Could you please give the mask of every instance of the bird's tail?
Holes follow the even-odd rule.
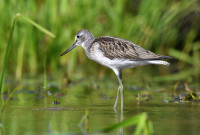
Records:
[[[171,64],[167,62],[162,60],[151,60],[153,61],[148,61],[149,64],[164,65],[169,66]]]
[[[173,57],[162,55],[158,55],[159,57],[157,58],[162,59],[173,59]]]

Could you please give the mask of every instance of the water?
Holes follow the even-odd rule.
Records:
[[[128,119],[135,115],[143,112],[147,112],[149,121],[150,119],[153,123],[156,134],[169,135],[178,135],[199,134],[200,130],[200,103],[187,102],[183,103],[173,102],[165,102],[166,93],[156,92],[151,92],[151,97],[148,101],[141,97],[142,102],[140,104],[136,99],[137,92],[141,93],[141,91],[126,90],[123,115],[120,110],[120,106],[118,106],[117,110],[113,110],[113,106],[115,101],[116,90],[107,89],[109,90],[101,89],[87,89],[83,90],[70,88],[72,89],[67,89],[61,93],[60,91],[48,93],[48,91],[42,92],[36,92],[28,90],[22,90],[17,92],[7,105],[2,115],[2,120],[1,133],[6,135],[9,134],[70,134],[82,134],[86,133],[95,134],[132,134],[134,131],[134,126],[118,129],[108,133],[99,133],[99,131],[116,123],[120,122],[121,119]],[[79,124],[87,109],[89,113],[88,122],[85,126],[83,121],[81,128]]]

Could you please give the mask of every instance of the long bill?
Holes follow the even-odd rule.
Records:
[[[61,56],[65,55],[67,53],[72,50],[72,49],[76,47],[76,43],[72,43],[74,44],[72,45],[64,52],[59,56]]]

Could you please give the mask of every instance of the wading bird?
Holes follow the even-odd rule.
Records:
[[[117,38],[108,36],[101,36],[95,39],[95,38],[92,33],[85,29],[83,29],[78,32],[75,36],[75,42],[64,52],[60,55],[62,56],[70,51],[77,46],[82,46],[88,58],[100,64],[113,70],[115,73],[117,77],[119,82],[119,86],[114,106],[114,108],[116,108],[119,97],[119,92],[121,95],[121,109],[123,109],[123,95],[122,74],[122,70],[127,68],[131,68],[135,67],[140,66],[151,64],[165,65],[169,65],[169,63],[161,59],[171,59],[171,57],[162,55],[156,54],[150,51],[146,50],[130,41],[121,38]]]

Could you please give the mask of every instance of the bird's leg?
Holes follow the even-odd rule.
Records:
[[[121,108],[123,108],[123,91],[122,78],[122,70],[118,70],[116,71],[115,69],[115,72],[116,74],[120,85],[118,89],[116,100],[114,106],[114,110],[117,106],[117,105],[119,98],[119,93],[121,93]]]
[[[123,109],[123,91],[122,78],[122,70],[119,70],[119,74],[118,79],[120,85],[119,88],[121,96],[121,109]]]
[[[123,96],[124,92],[123,91],[123,87],[122,82],[119,87],[120,88],[121,100],[121,109],[123,109]]]
[[[114,108],[114,110],[117,106],[118,101],[119,97],[120,87],[119,87],[117,92],[117,96],[115,101]]]

